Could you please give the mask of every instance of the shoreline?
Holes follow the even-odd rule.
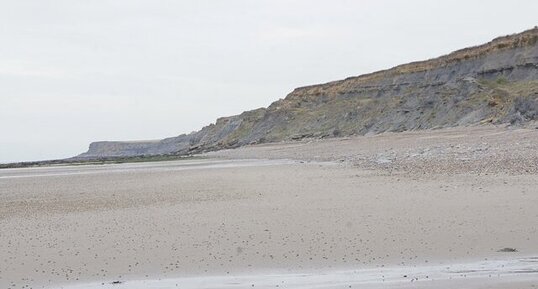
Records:
[[[199,159],[191,160],[175,160],[137,163],[124,163],[110,164],[86,165],[82,168],[77,165],[54,166],[40,167],[6,168],[0,171],[0,179],[2,179],[63,176],[114,173],[118,173],[133,172],[137,170],[152,171],[162,171],[163,168],[169,167],[176,171],[185,170],[195,170],[243,167],[255,167],[277,165],[282,165],[298,163],[298,161],[286,159],[236,159],[232,160],[218,159]],[[39,171],[45,171],[40,174]]]
[[[128,286],[142,275],[145,280],[177,280],[176,276],[217,276],[244,276],[248,279],[263,278],[269,272],[304,283],[295,273],[325,276],[355,268],[363,271],[383,267],[394,275],[402,268],[431,268],[442,262],[446,264],[466,264],[481,260],[504,260],[521,256],[538,256],[538,193],[538,179],[532,171],[521,173],[519,159],[533,161],[537,154],[536,132],[522,131],[468,137],[457,131],[434,136],[452,140],[446,147],[438,147],[438,140],[426,143],[415,134],[307,143],[296,145],[283,144],[221,152],[214,159],[155,163],[0,170],[0,288],[57,288],[63,284],[94,284],[92,280],[107,280],[99,282],[127,281]],[[433,160],[450,169],[451,149],[470,159],[473,166],[487,167],[497,152],[512,159],[488,174],[472,170],[453,171],[443,174],[391,170],[391,165],[410,164],[428,168]],[[427,288],[480,288],[468,278],[433,283],[415,282],[408,284],[436,284]],[[531,288],[522,283],[535,273],[504,276],[500,281],[518,285],[507,288]],[[374,162],[382,157],[389,160],[376,167],[361,167],[364,155],[372,155]],[[426,151],[421,156],[406,158],[409,149]],[[504,248],[515,248],[516,252],[498,252]],[[481,282],[490,282],[489,278],[475,278]]]
[[[460,263],[448,263],[439,265],[419,266],[402,266],[367,268],[351,270],[323,270],[295,273],[265,273],[245,275],[225,276],[219,276],[205,275],[175,278],[128,280],[124,281],[94,282],[87,283],[50,286],[44,288],[81,289],[102,289],[163,288],[206,289],[229,288],[273,288],[277,287],[288,288],[342,288],[368,285],[368,288],[385,288],[389,286],[393,288],[408,288],[412,282],[413,288],[420,285],[442,285],[447,282],[451,283],[464,280],[468,283],[476,283],[501,284],[505,282],[516,280],[523,281],[529,285],[538,284],[538,257],[534,256],[498,259]]]

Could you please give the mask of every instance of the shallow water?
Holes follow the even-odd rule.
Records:
[[[68,285],[60,288],[67,289],[135,289],[150,288],[154,289],[183,288],[213,289],[220,288],[302,288],[351,288],[355,287],[366,288],[392,287],[397,288],[442,283],[446,285],[457,284],[461,285],[461,281],[478,284],[491,283],[501,283],[512,280],[532,282],[538,282],[538,257],[519,258],[498,260],[489,260],[465,263],[427,266],[406,267],[402,266],[353,270],[325,271],[306,273],[284,274],[263,274],[236,276],[205,276],[155,280],[140,280],[128,281],[113,285],[114,279],[104,282]]]
[[[142,170],[149,172],[159,172],[185,170],[206,169],[231,168],[261,166],[289,164],[296,163],[295,161],[287,160],[265,160],[261,159],[227,160],[203,159],[205,160],[186,160],[136,163],[109,164],[99,165],[54,166],[48,167],[36,167],[26,168],[4,169],[0,170],[0,179],[26,178],[29,177],[45,177],[74,175],[101,174],[130,172]]]

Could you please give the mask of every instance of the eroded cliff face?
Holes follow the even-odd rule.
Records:
[[[538,119],[538,27],[521,33],[498,38],[484,45],[463,49],[435,59],[406,64],[386,70],[338,81],[296,89],[283,99],[276,101],[268,107],[245,112],[235,116],[220,118],[215,123],[191,134],[149,142],[101,142],[91,143],[89,151],[79,156],[84,158],[165,154],[182,154],[236,147],[248,144],[316,137],[320,138],[381,133],[485,123],[509,123],[516,124]]]

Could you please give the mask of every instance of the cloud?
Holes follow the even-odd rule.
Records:
[[[265,44],[272,45],[277,44],[288,43],[292,41],[305,41],[309,39],[323,37],[322,31],[305,28],[293,27],[279,26],[281,27],[275,26],[277,27],[266,27],[260,30],[257,34],[259,42]]]
[[[45,66],[33,63],[26,61],[18,61],[12,60],[0,59],[0,77],[21,77],[44,78],[48,78],[69,80],[73,76],[74,72],[69,72],[63,69],[57,67]]]

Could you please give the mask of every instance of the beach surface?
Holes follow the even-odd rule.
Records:
[[[68,289],[127,288],[377,288],[538,288],[538,129],[483,128],[466,128],[339,139],[260,145],[206,154],[203,159],[151,163],[11,169],[0,170],[0,288],[64,288]]]

